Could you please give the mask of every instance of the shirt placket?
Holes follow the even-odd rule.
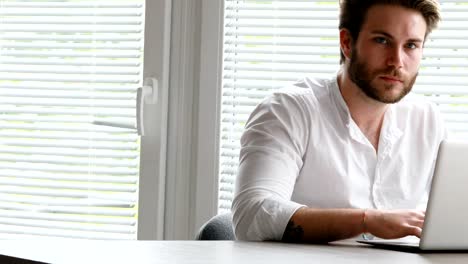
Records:
[[[388,120],[388,124],[386,124],[385,128],[382,133],[379,145],[379,150],[377,154],[377,158],[374,175],[374,182],[372,190],[372,199],[376,209],[385,209],[392,208],[392,205],[389,201],[393,200],[385,196],[390,194],[385,193],[385,187],[382,183],[384,177],[388,176],[384,173],[388,168],[385,166],[386,164],[385,160],[390,157],[391,151],[397,140],[401,137],[402,133],[399,129],[391,125],[391,120]]]
[[[375,208],[374,194],[376,175],[375,175],[377,163],[377,155],[373,146],[370,142],[365,136],[356,124],[350,118],[349,122],[347,126],[349,130],[349,134],[354,143],[354,152],[358,155],[362,155],[365,160],[365,164],[360,164],[361,168],[366,171],[366,175],[369,186],[368,192],[369,198],[368,205],[363,204],[360,206],[366,206],[371,205]]]

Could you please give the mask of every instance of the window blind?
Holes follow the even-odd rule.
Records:
[[[92,1],[68,0],[54,1],[0,0],[0,238],[18,237],[24,235],[96,239],[136,239],[139,162],[139,137],[134,129],[98,125],[104,123],[124,124],[123,127],[134,127],[136,112],[136,89],[141,86],[144,25],[144,0],[114,1],[110,0]]]
[[[240,139],[247,118],[256,105],[273,91],[307,75],[318,77],[328,77],[339,69],[339,53],[338,24],[339,8],[338,1],[296,0],[283,1],[269,0],[224,0],[224,47],[221,108],[219,172],[219,191],[218,212],[230,211],[237,171]],[[424,57],[418,79],[413,89],[415,93],[424,95],[439,105],[452,137],[466,138],[468,134],[468,79],[467,75],[468,65],[468,1],[440,1],[443,20],[425,43]]]

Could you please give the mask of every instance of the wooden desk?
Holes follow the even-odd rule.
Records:
[[[442,263],[468,263],[468,253],[429,253],[419,254],[377,249],[372,247],[347,241],[326,245],[303,245],[268,242],[202,241],[90,241],[68,240],[20,241],[14,241],[2,240],[0,244],[0,254],[32,259],[38,261],[57,264],[90,263],[120,263],[139,264],[160,263],[193,264],[229,263],[242,264],[246,263],[285,264],[310,263],[385,263],[392,264],[409,263],[413,264]],[[30,263],[28,262],[5,262],[0,259],[0,263]]]

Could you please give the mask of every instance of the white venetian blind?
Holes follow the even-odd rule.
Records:
[[[105,126],[101,124],[117,123],[124,127],[135,126],[136,91],[142,78],[142,60],[144,16],[144,0],[115,1],[111,0],[89,1],[75,0],[38,1],[22,0],[0,0],[0,239],[25,235],[102,239],[136,239],[139,162],[139,137],[134,129]]]
[[[339,53],[338,24],[339,8],[338,1],[298,0],[281,1],[271,0],[225,0],[224,29],[224,56],[222,93],[220,155],[219,160],[219,212],[230,210],[234,185],[238,164],[239,142],[246,120],[253,109],[259,102],[273,91],[306,75],[318,77],[328,77],[339,68]],[[441,2],[443,21],[426,42],[424,55],[418,80],[413,90],[417,93],[425,95],[440,106],[452,136],[467,138],[468,129],[468,1],[442,1]]]

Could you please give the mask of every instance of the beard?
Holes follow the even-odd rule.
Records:
[[[381,69],[371,70],[364,60],[361,60],[357,50],[353,48],[352,52],[353,56],[352,55],[348,69],[348,74],[352,82],[354,82],[368,97],[380,102],[388,104],[397,103],[410,92],[418,74],[417,72],[408,78],[403,78],[401,71],[392,66]],[[382,89],[380,89],[371,83],[378,75],[383,75],[392,76],[403,81],[403,89],[397,94],[393,94],[391,90],[397,89],[396,84],[384,84]]]

